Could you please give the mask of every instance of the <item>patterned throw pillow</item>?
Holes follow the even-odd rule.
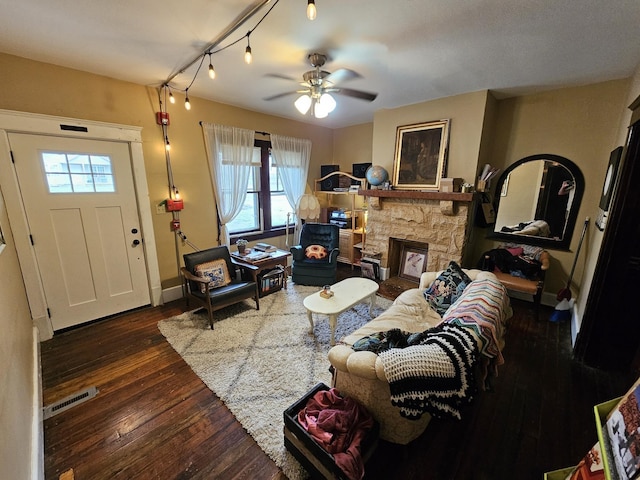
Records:
[[[225,259],[218,259],[212,261],[196,265],[194,269],[195,275],[201,277],[209,279],[208,289],[212,289],[227,285],[231,282],[229,273]],[[207,290],[207,286],[203,284],[200,284],[200,289],[201,293],[205,293]]]
[[[327,251],[325,247],[320,245],[311,245],[305,248],[305,256],[308,258],[319,259],[324,259],[327,255]]]
[[[426,300],[441,317],[448,309],[460,296],[468,284],[472,281],[469,277],[456,262],[451,261],[449,265],[424,292],[424,296]]]

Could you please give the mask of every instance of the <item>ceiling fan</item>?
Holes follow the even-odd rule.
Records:
[[[310,64],[315,69],[303,73],[303,81],[299,84],[304,88],[287,92],[264,98],[268,101],[295,94],[301,94],[294,103],[299,112],[303,114],[309,112],[317,118],[324,118],[336,107],[335,99],[331,96],[332,93],[351,97],[371,102],[377,97],[377,93],[373,93],[341,87],[340,83],[360,77],[358,73],[348,69],[340,69],[330,73],[320,69],[327,62],[327,56],[319,53],[313,53],[308,56]],[[272,77],[294,80],[289,77],[273,74]]]

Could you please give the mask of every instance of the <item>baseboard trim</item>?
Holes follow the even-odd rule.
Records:
[[[177,285],[179,286],[170,287],[162,290],[162,296],[163,302],[168,302],[182,298],[183,294],[182,285]]]

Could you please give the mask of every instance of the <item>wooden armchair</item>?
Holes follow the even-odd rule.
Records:
[[[191,298],[207,309],[211,329],[214,329],[212,312],[249,298],[253,298],[259,311],[259,295],[257,283],[253,280],[243,280],[241,276],[236,275],[236,267],[252,272],[259,267],[237,263],[231,258],[228,247],[224,245],[197,252],[183,255],[185,266],[180,269],[185,283],[185,291],[188,305]],[[255,274],[245,275],[246,278],[255,278]]]

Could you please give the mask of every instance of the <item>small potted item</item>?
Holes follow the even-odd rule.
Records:
[[[248,242],[246,239],[239,238],[236,242],[236,245],[238,249],[238,253],[242,255],[246,254],[245,253]]]
[[[324,285],[322,290],[320,292],[320,296],[324,298],[331,298],[334,294],[333,290],[332,292],[331,289],[331,285]]]

